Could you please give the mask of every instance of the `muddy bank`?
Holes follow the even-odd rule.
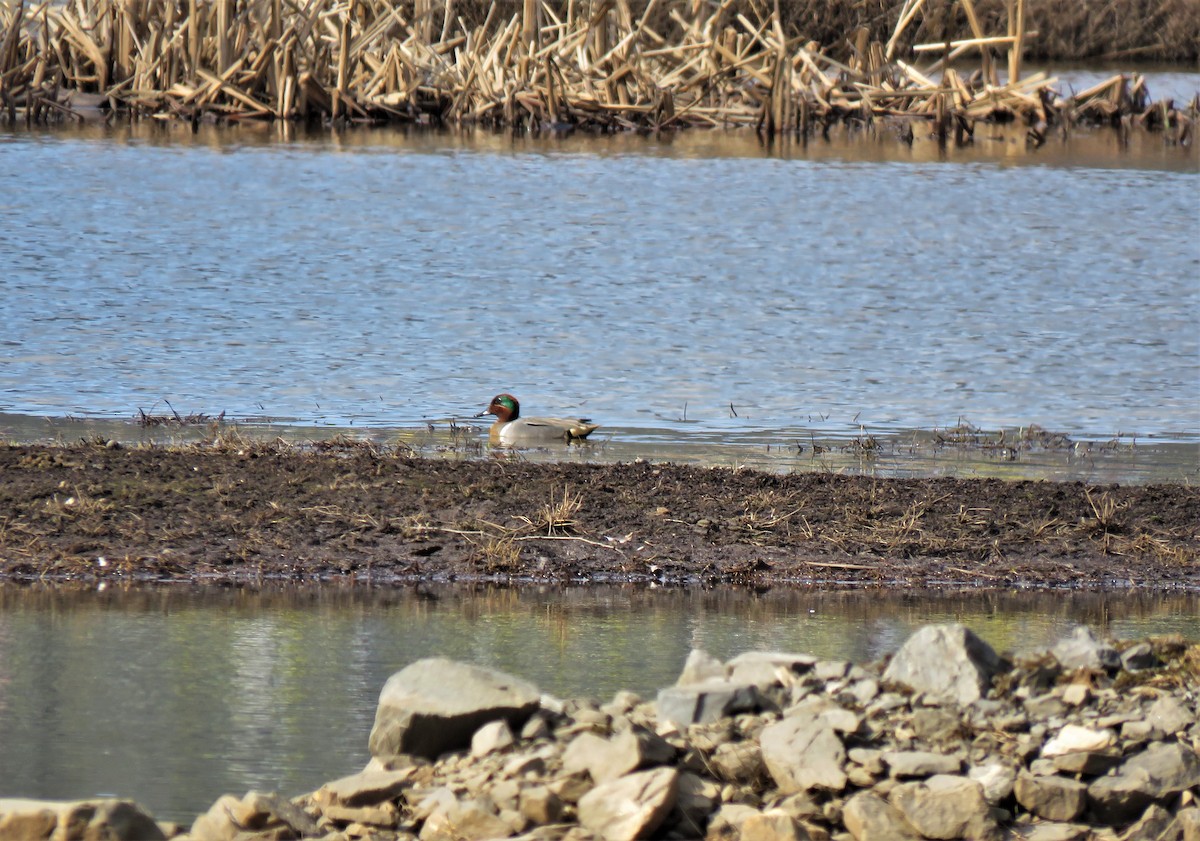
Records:
[[[881,479],[820,474],[789,475],[653,464],[529,464],[517,458],[465,461],[417,458],[359,443],[329,442],[306,448],[232,438],[181,448],[92,446],[0,446],[0,575],[7,578],[356,581],[381,583],[420,580],[544,580],[825,585],[1200,588],[1200,490],[1176,485],[1127,486],[947,479]]]

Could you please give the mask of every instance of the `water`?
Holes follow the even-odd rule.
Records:
[[[359,131],[297,135],[279,127],[209,130],[141,126],[0,134],[0,209],[2,274],[0,412],[10,417],[129,419],[137,410],[201,412],[307,428],[413,430],[471,416],[498,390],[516,393],[529,413],[591,415],[624,453],[708,441],[744,443],[746,452],[864,433],[902,440],[965,420],[988,430],[1037,424],[1080,441],[1175,445],[1173,482],[1193,480],[1200,465],[1200,154],[1140,134],[1123,150],[1114,132],[1078,133],[1029,151],[1022,133],[981,126],[975,147],[942,149],[925,137],[909,148],[889,136],[765,147],[750,133],[697,132],[653,140],[634,136],[545,139]]]
[[[71,798],[107,794],[136,798],[160,818],[189,822],[225,792],[240,795],[253,788],[295,795],[362,768],[379,691],[389,674],[422,657],[440,655],[503,669],[561,697],[609,698],[617,689],[632,689],[648,697],[674,681],[691,647],[701,647],[724,659],[745,650],[786,650],[867,663],[895,650],[914,629],[928,622],[963,621],[1000,651],[1025,652],[1049,646],[1076,621],[1123,639],[1170,632],[1200,640],[1200,595],[1156,593],[945,594],[913,592],[882,600],[878,594],[789,591],[667,591],[626,587],[524,589],[247,590],[175,588],[81,591],[0,586],[0,797]]]

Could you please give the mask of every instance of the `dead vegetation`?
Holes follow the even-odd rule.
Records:
[[[452,461],[414,457],[408,449],[345,441],[303,446],[244,440],[230,434],[183,446],[0,446],[0,576],[187,578],[257,576],[315,579],[349,575],[373,580],[444,579],[448,577],[589,578],[632,580],[899,583],[979,582],[1001,586],[1099,586],[1135,582],[1144,586],[1200,587],[1200,490],[1179,485],[1091,486],[1079,483],[945,479],[884,479],[811,473],[783,476],[750,471],[647,464],[538,464],[509,460]]]
[[[895,131],[902,140],[929,129],[941,141],[969,142],[978,121],[1023,119],[1036,146],[1050,129],[1089,122],[1163,130],[1168,143],[1190,143],[1198,104],[1152,103],[1141,79],[1123,75],[1074,96],[1062,96],[1045,74],[1022,75],[1025,54],[1058,19],[1036,9],[1037,3],[907,0],[900,4],[762,3],[753,0],[582,0],[487,3],[446,0],[310,0],[68,0],[62,3],[3,0],[0,10],[0,114],[36,124],[81,117],[81,108],[94,104],[131,118],[202,120],[286,120],[457,125],[562,130],[667,130],[687,127],[752,126],[764,134],[805,137],[844,122],[875,131],[877,120],[903,118]],[[1200,17],[1182,0],[1169,0],[1147,20],[1165,23],[1194,51],[1188,32]],[[1162,30],[1155,30],[1155,45],[1163,53]],[[958,70],[964,60],[978,70]]]

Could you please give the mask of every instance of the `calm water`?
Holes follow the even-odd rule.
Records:
[[[635,689],[647,697],[674,680],[692,646],[724,658],[751,648],[796,651],[866,663],[896,649],[914,629],[928,622],[964,621],[999,650],[1025,651],[1048,646],[1076,621],[1124,639],[1171,632],[1200,640],[1200,596],[1155,594],[909,594],[888,599],[869,593],[655,591],[633,588],[491,590],[210,592],[169,588],[127,591],[69,592],[0,586],[0,796],[71,798],[108,793],[137,798],[160,818],[189,821],[223,793],[243,794],[252,787],[295,795],[362,767],[379,690],[390,674],[422,656],[441,655],[501,668],[562,697],[591,696],[605,701],[619,688]]]
[[[1086,441],[1176,445],[1172,481],[1195,479],[1200,458],[1200,151],[1163,146],[1160,136],[1139,135],[1123,150],[1112,132],[1056,138],[1034,153],[1021,134],[982,126],[974,148],[941,150],[925,137],[909,148],[888,136],[764,147],[751,134],[693,133],[670,138],[615,137],[542,139],[363,131],[298,136],[273,127],[188,132],[180,126],[91,127],[51,132],[0,131],[0,356],[0,412],[10,418],[128,418],[138,410],[212,413],[303,427],[418,430],[469,417],[500,389],[517,393],[529,413],[588,415],[600,422],[619,452],[737,441],[753,452],[825,436],[910,435],[967,421],[988,430],[1035,424]]]

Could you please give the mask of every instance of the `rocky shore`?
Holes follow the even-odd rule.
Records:
[[[676,684],[647,700],[623,691],[606,703],[551,698],[518,677],[436,657],[419,661],[390,677],[382,690],[369,743],[372,759],[364,770],[294,799],[259,792],[223,796],[188,829],[159,823],[131,801],[96,800],[69,803],[0,799],[0,839],[190,839],[194,841],[264,841],[276,839],[470,841],[504,838],[568,841],[703,838],[712,841],[904,841],[920,839],[1021,839],[1025,841],[1195,841],[1200,838],[1200,646],[1169,638],[1115,646],[1081,626],[1049,650],[1014,662],[999,655],[963,625],[935,625],[920,629],[891,657],[871,665],[822,660],[803,654],[748,652],[723,663],[697,649],[690,655]]]

